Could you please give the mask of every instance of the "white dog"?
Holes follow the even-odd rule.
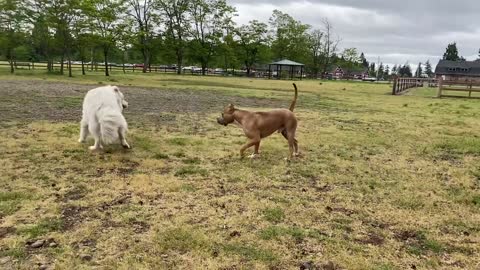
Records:
[[[123,108],[127,108],[128,104],[118,87],[109,85],[109,86],[100,87],[90,90],[85,96],[83,104],[83,112],[82,119],[80,123],[80,137],[79,142],[84,143],[89,132],[95,140],[95,144],[89,147],[90,150],[97,150],[102,149],[104,145],[110,144],[120,140],[121,145],[125,148],[130,148],[130,147],[126,140],[127,123],[122,114]]]

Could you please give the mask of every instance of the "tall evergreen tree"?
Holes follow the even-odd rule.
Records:
[[[443,56],[443,60],[458,61],[460,60],[460,58],[458,54],[458,50],[456,44],[456,42],[452,43],[447,45],[446,51]]]
[[[432,67],[429,61],[429,59],[425,64],[425,75],[426,73],[427,77],[432,78],[434,74],[432,70]]]
[[[383,63],[380,63],[380,64],[377,71],[377,80],[381,78],[384,78],[384,68]]]
[[[422,77],[423,71],[422,67],[422,63],[420,62],[418,65],[418,66],[415,73],[415,77],[419,78]]]
[[[376,67],[375,63],[370,63],[369,74],[370,77],[376,77]]]
[[[368,69],[369,65],[369,63],[366,59],[364,53],[362,52],[360,56],[360,60],[362,65],[365,69]]]
[[[398,75],[398,69],[397,65],[394,65],[392,68],[391,74],[395,76]]]

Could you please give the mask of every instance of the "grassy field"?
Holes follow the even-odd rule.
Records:
[[[239,159],[238,150],[245,141],[240,128],[219,126],[215,121],[225,104],[232,100],[239,107],[260,110],[289,106],[293,93],[290,81],[188,76],[127,74],[115,73],[108,80],[99,73],[71,78],[22,70],[16,75],[9,75],[6,70],[0,70],[0,237],[0,268],[9,269],[306,269],[478,269],[480,265],[480,107],[478,100],[458,99],[435,99],[435,89],[417,89],[404,96],[390,96],[390,86],[367,83],[304,81],[297,82],[300,92],[296,113],[299,119],[298,138],[302,157],[286,163],[288,148],[286,141],[277,134],[262,141],[260,159]],[[133,150],[126,151],[117,146],[108,147],[105,153],[90,154],[86,146],[77,143],[82,99],[87,90],[102,84],[119,84],[131,106],[125,113],[130,126],[128,138]]]

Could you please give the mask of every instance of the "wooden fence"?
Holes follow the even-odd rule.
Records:
[[[47,70],[47,62],[15,62],[14,65],[15,69],[42,70]],[[113,64],[108,66],[109,71],[126,72],[142,72],[144,66],[136,65],[126,65],[125,67],[121,64]],[[211,69],[207,69],[206,72],[207,75],[227,75],[229,74],[235,76],[246,76],[245,72],[241,70],[234,70],[232,69],[220,71],[215,71]],[[151,67],[147,68],[147,72],[152,73],[168,73],[175,74],[177,69],[171,67],[163,66],[156,66],[152,65]],[[85,63],[84,66],[85,71],[88,72],[94,71],[97,72],[105,72],[105,67],[103,63],[91,64],[90,62],[89,64]],[[183,69],[181,74],[202,75],[201,70],[197,69]],[[71,66],[73,71],[78,71],[82,69],[82,64],[73,64],[72,62]],[[56,71],[60,70],[61,63],[54,63],[52,68]],[[5,62],[0,62],[0,67],[10,67],[10,64]],[[64,72],[68,74],[68,64],[64,62]]]
[[[437,97],[449,97],[472,98],[480,98],[479,96],[473,97],[471,92],[476,93],[480,92],[480,81],[478,80],[467,79],[463,80],[445,80],[441,77],[438,82],[438,90]],[[468,96],[464,96],[454,95],[445,94],[445,91],[462,92],[468,92]]]
[[[393,80],[392,96],[393,95],[400,95],[412,88],[422,87],[426,84],[430,87],[434,87],[438,84],[436,79],[428,78],[410,78],[398,77]]]

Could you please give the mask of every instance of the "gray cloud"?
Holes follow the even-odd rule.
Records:
[[[342,40],[341,44],[342,48],[355,47],[366,54],[370,61],[377,61],[378,56],[383,63],[396,64],[402,64],[407,61],[413,64],[430,60],[434,65],[441,58],[448,43],[456,41],[461,55],[469,59],[476,59],[480,45],[480,18],[478,14],[480,7],[480,0],[405,0],[401,1],[391,0],[323,0],[319,1],[265,0],[250,1],[244,0],[229,0],[229,3],[237,7],[239,15],[236,19],[237,23],[242,24],[254,19],[265,21],[271,16],[273,9],[278,9],[291,15],[295,18],[316,28],[321,28],[321,18],[328,18],[334,26],[337,33]]]

